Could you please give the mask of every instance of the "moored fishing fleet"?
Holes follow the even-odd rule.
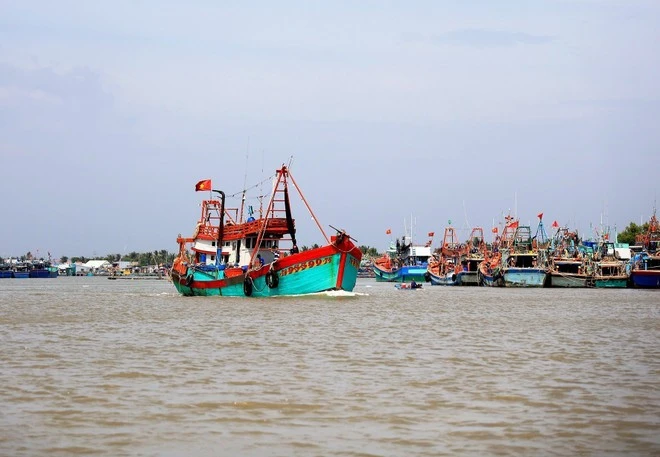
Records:
[[[596,288],[660,288],[660,226],[654,212],[648,224],[648,230],[637,236],[634,245],[610,241],[608,233],[601,233],[597,240],[582,240],[576,232],[553,222],[550,237],[546,232],[543,222],[543,213],[538,214],[538,223],[534,230],[528,225],[522,225],[519,220],[511,216],[506,217],[501,234],[497,227],[493,228],[494,240],[490,243],[485,242],[481,226],[473,228],[468,239],[463,241],[459,240],[454,227],[446,227],[441,245],[433,249],[430,242],[416,248],[409,233],[396,241],[384,255],[374,261],[372,266],[376,280],[396,282],[418,281],[421,270],[424,281],[432,285],[447,286]]]

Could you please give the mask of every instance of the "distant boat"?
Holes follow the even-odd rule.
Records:
[[[593,286],[593,271],[589,267],[589,260],[584,251],[580,249],[580,245],[581,241],[576,232],[572,232],[565,228],[557,227],[557,230],[553,238],[551,248],[552,253],[549,260],[548,274],[550,287],[567,288],[584,288]]]
[[[636,244],[641,246],[643,250],[635,255],[632,260],[630,275],[631,282],[634,287],[643,288],[660,288],[660,224],[657,219],[654,211],[649,223],[647,232],[638,236],[636,240]]]
[[[29,264],[25,262],[21,262],[16,264],[15,264],[12,271],[12,277],[15,278],[29,278],[30,272]]]
[[[465,250],[465,246],[461,245],[454,228],[450,226],[445,228],[442,245],[438,250],[438,253],[429,258],[425,275],[425,280],[433,285],[454,286],[459,284],[458,276],[462,270],[460,260]]]
[[[518,226],[518,221],[508,214],[505,218],[505,223],[504,228],[501,234],[497,235],[490,250],[484,250],[484,260],[479,264],[478,273],[478,277],[480,285],[490,287],[504,287],[504,265],[502,264],[503,252],[513,249],[515,232]],[[494,233],[497,233],[497,229],[494,229]]]
[[[295,221],[292,216],[289,195],[289,182],[297,190],[303,202],[312,215],[314,221],[319,221],[314,215],[286,166],[282,166],[276,173],[274,185],[267,208],[259,211],[259,217],[252,216],[249,207],[247,212],[250,216],[242,220],[243,207],[233,213],[225,205],[225,194],[221,191],[212,191],[220,194],[221,198],[202,201],[202,212],[194,234],[191,238],[178,237],[179,253],[173,263],[171,274],[172,282],[181,295],[264,297],[307,294],[338,290],[352,291],[355,286],[362,253],[348,234],[343,230],[333,228],[337,233],[329,238],[317,222],[318,227],[326,241],[325,245],[302,251],[297,248]],[[290,244],[290,250],[282,249],[285,242]],[[207,190],[211,190],[209,180]]]
[[[592,275],[587,273],[586,262],[581,259],[575,259],[556,257],[551,260],[548,273],[550,277],[550,287],[565,288],[583,288],[593,286],[593,279]]]
[[[660,252],[656,252],[652,254],[645,252],[634,255],[633,266],[629,276],[634,287],[643,288],[660,288]]]
[[[504,287],[504,280],[501,265],[501,254],[500,251],[487,254],[483,261],[479,264],[478,275],[480,285],[488,287]]]
[[[583,245],[592,249],[593,252],[591,260],[587,264],[588,273],[592,274],[592,279],[593,283],[596,288],[624,288],[628,287],[630,250],[627,245],[618,247],[614,242],[608,241],[607,236],[603,236],[602,239],[595,241],[583,241]],[[625,251],[624,255],[620,254]]]
[[[466,245],[465,253],[460,262],[461,266],[461,270],[457,276],[457,283],[461,286],[479,286],[481,283],[479,275],[479,266],[485,258],[486,246],[482,227],[474,227],[471,232],[470,236]]]
[[[418,290],[423,288],[422,284],[416,283],[409,283],[411,284],[405,283],[397,283],[396,285],[395,283],[395,288],[399,290]]]
[[[13,277],[13,273],[11,267],[11,265],[2,263],[4,264],[0,264],[0,279],[3,278],[11,278]]]
[[[501,264],[505,287],[544,287],[547,275],[543,259],[541,257],[541,253],[536,246],[531,234],[531,230],[529,226],[519,226],[516,221],[516,225],[512,243],[508,249],[503,249]]]
[[[29,272],[29,278],[54,278],[58,276],[58,271],[57,267],[52,266],[49,261],[37,261],[32,263]]]
[[[428,261],[431,256],[431,240],[424,245],[414,244],[413,243],[411,234],[407,234],[400,239],[402,240],[397,239],[382,256],[374,260],[372,267],[376,281],[383,282],[405,282],[409,281],[424,282],[428,264]],[[428,235],[432,237],[432,232]]]

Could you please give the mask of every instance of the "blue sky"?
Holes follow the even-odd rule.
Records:
[[[440,235],[450,219],[464,238],[472,225],[488,229],[510,211],[535,226],[537,213],[544,212],[547,227],[555,219],[589,236],[601,220],[619,228],[649,218],[660,187],[660,52],[660,2],[648,0],[426,1],[299,2],[133,1],[95,2],[0,1],[0,160],[3,221],[0,225],[0,256],[50,252],[55,256],[92,255],[166,249],[175,251],[177,233],[189,234],[195,226],[202,194],[192,191],[197,180],[209,178],[229,195],[263,179],[293,156],[291,171],[322,224],[346,228],[360,243],[385,249],[390,241],[386,228],[399,237],[413,218],[416,238],[425,240],[429,230]],[[310,218],[301,207],[296,213],[301,244],[322,242]]]

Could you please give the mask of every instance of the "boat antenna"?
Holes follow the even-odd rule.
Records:
[[[463,206],[465,221],[466,225],[466,229],[468,229],[471,227],[469,222],[466,209],[465,200],[463,200]]]
[[[514,194],[514,198],[515,202],[514,201],[515,207],[514,206],[515,210],[514,215],[515,216],[517,220],[518,218],[517,209],[518,211],[517,203],[518,205],[517,198],[517,190]]]
[[[263,198],[264,200],[263,188],[264,178],[263,180],[264,172],[264,152],[262,148],[262,164],[261,173],[262,179],[259,185],[259,217],[262,218],[263,216]]]
[[[248,165],[249,153],[250,138],[248,135],[248,139],[246,149],[246,161],[244,178],[244,182],[242,194],[241,204],[239,217],[238,221],[243,223],[243,214],[246,198],[247,176]]]

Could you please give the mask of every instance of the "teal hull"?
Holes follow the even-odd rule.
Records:
[[[545,284],[547,274],[543,269],[537,268],[509,268],[504,270],[504,283],[505,287],[543,287]]]
[[[611,278],[595,279],[594,283],[596,288],[626,288],[628,285],[628,277],[624,278]]]
[[[180,294],[187,296],[272,297],[310,294],[334,290],[352,291],[356,284],[360,259],[350,254],[335,253],[331,255],[315,258],[308,255],[303,256],[299,262],[293,262],[282,268],[272,268],[277,277],[277,284],[273,286],[272,280],[269,287],[267,279],[267,274],[271,269],[270,265],[251,271],[248,276],[242,275],[226,278],[224,270],[206,271],[193,271],[189,268],[188,275],[178,277],[173,274],[173,283]],[[185,280],[191,272],[193,281]]]
[[[375,278],[377,282],[406,282],[415,281],[420,283],[425,282],[425,277],[427,270],[427,266],[425,263],[424,265],[404,266],[398,269],[391,271],[381,269],[376,266],[373,267]]]

